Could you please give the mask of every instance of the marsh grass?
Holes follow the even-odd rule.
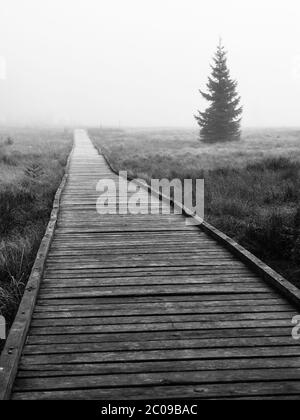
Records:
[[[52,207],[53,198],[62,178],[66,161],[72,145],[72,137],[71,133],[56,130],[36,129],[0,129],[0,136],[0,312],[6,319],[9,326],[12,322],[15,315],[33,264],[35,256],[46,227]]]
[[[300,287],[300,130],[247,130],[244,134],[241,142],[212,145],[201,144],[198,140],[196,130],[100,130],[92,129],[90,133],[96,145],[103,149],[113,166],[119,170],[127,170],[130,177],[144,178],[149,182],[152,178],[185,179],[205,178],[205,203],[206,219],[245,247]]]

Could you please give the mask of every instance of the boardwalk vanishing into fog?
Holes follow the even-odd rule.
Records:
[[[283,296],[218,242],[196,226],[187,226],[185,217],[180,215],[99,215],[96,211],[96,186],[99,179],[109,178],[118,181],[117,175],[113,174],[84,131],[78,130],[75,134],[75,146],[70,162],[68,179],[61,198],[58,221],[46,262],[26,341],[22,349],[16,375],[12,375],[11,399],[131,399],[176,398],[214,399],[223,398],[300,398],[300,344],[292,338],[292,318],[300,312]],[[145,207],[149,198],[145,190]]]

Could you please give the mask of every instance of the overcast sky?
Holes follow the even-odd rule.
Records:
[[[132,126],[194,126],[193,112],[206,106],[197,90],[204,87],[210,70],[209,65],[220,35],[229,53],[229,63],[232,76],[238,80],[244,108],[244,126],[300,126],[300,0],[59,0],[0,0],[0,121],[26,123],[65,123]]]

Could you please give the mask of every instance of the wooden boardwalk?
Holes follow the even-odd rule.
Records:
[[[26,342],[23,348],[11,395],[11,399],[137,399],[170,398],[216,399],[239,398],[300,398],[300,342],[292,339],[292,319],[300,311],[231,253],[196,226],[187,226],[183,215],[98,215],[95,206],[97,198],[96,185],[100,178],[119,179],[108,167],[103,157],[97,152],[84,131],[76,131],[75,147],[70,163],[68,180],[62,196],[58,223],[47,259]]]

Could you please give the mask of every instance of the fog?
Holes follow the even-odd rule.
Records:
[[[210,71],[211,58],[221,35],[229,54],[229,64],[232,75],[237,80],[245,111],[243,122],[244,126],[299,126],[300,66],[300,0],[209,0],[0,0],[0,123],[5,124],[58,124],[132,126],[196,126],[192,115],[205,106],[198,92],[199,88],[204,88]]]

